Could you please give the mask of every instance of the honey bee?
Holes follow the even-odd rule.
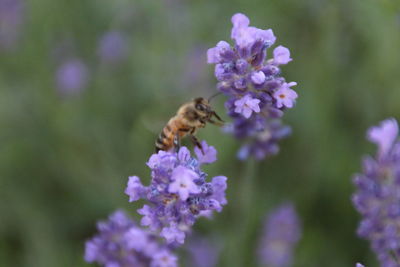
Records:
[[[181,139],[186,136],[190,137],[192,142],[203,151],[201,144],[195,135],[199,128],[204,128],[207,122],[220,126],[223,126],[223,121],[212,108],[209,103],[210,99],[200,97],[193,100],[182,105],[178,110],[175,116],[171,118],[163,129],[155,143],[156,153],[160,150],[169,151],[178,147]],[[213,121],[214,116],[218,121]]]

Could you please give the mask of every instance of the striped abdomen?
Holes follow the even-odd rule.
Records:
[[[171,119],[163,129],[157,139],[155,144],[157,153],[159,150],[168,151],[172,148],[175,147],[175,143],[180,140],[176,140],[178,139],[185,135],[187,132],[186,128],[185,128],[177,117],[175,117]]]

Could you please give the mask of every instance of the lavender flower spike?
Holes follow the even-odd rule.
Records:
[[[264,265],[274,267],[287,267],[292,265],[293,259],[293,251],[296,244],[299,240],[301,236],[299,219],[293,205],[289,204],[284,204],[273,211],[268,217],[265,225],[263,238],[259,248],[260,258],[260,262]]]
[[[147,163],[151,170],[151,182],[149,186],[143,186],[138,177],[134,176],[129,178],[128,184],[125,192],[129,197],[131,202],[140,199],[146,199],[149,203],[144,205],[138,212],[142,217],[141,224],[149,227],[152,231],[157,232],[166,239],[168,243],[183,244],[184,242],[186,233],[190,231],[191,227],[199,216],[208,215],[213,211],[221,212],[222,208],[227,202],[225,197],[226,183],[227,178],[224,176],[217,176],[207,182],[207,174],[201,170],[201,165],[211,163],[216,160],[216,151],[214,147],[208,145],[204,141],[202,142],[203,152],[195,148],[196,158],[192,157],[189,151],[186,147],[181,147],[178,152],[170,152],[160,151],[156,154],[152,155]]]
[[[400,193],[400,142],[398,139],[398,125],[396,120],[392,118],[384,121],[378,126],[368,129],[367,138],[378,146],[378,151],[375,157],[365,157],[363,161],[363,173],[355,175],[353,181],[357,189],[351,198],[356,209],[363,217],[359,225],[357,232],[359,236],[370,241],[371,248],[376,254],[379,261],[383,267],[391,267],[400,266]]]
[[[126,58],[128,50],[127,42],[125,37],[123,33],[118,31],[111,31],[105,33],[100,39],[97,52],[100,58],[103,62],[112,64],[116,64],[120,62]]]
[[[88,81],[88,69],[84,62],[78,59],[69,59],[59,66],[56,74],[56,78],[57,88],[59,92],[62,96],[71,96],[79,94],[86,86]]]
[[[267,49],[275,43],[276,37],[271,29],[264,30],[250,26],[250,20],[243,14],[233,14],[231,37],[235,42],[233,46],[224,41],[218,42],[216,46],[207,50],[207,62],[215,65],[215,76],[218,80],[217,89],[227,95],[229,98],[225,105],[229,116],[233,118],[233,123],[229,126],[227,132],[231,133],[238,139],[247,141],[238,153],[239,159],[245,159],[251,155],[260,160],[279,151],[277,142],[288,135],[291,130],[281,124],[281,118],[286,110],[294,107],[298,95],[291,87],[297,84],[293,82],[287,83],[281,75],[280,67],[292,61],[289,49],[280,45],[274,49],[272,59],[267,59]]]
[[[365,267],[365,266],[359,263],[358,264],[357,262],[356,267]]]
[[[193,237],[186,246],[186,248],[190,255],[189,260],[186,265],[193,267],[216,267],[218,263],[220,250],[220,246],[214,241],[216,240],[203,237]]]
[[[96,262],[103,266],[138,266],[161,267],[177,267],[177,257],[171,253],[167,247],[159,244],[155,236],[140,228],[122,211],[116,211],[110,216],[108,221],[99,222],[97,227],[100,233],[90,240],[86,242],[85,255],[84,257],[86,262]]]
[[[25,9],[26,1],[20,0],[0,0],[0,50],[10,50],[14,49],[17,42],[20,38],[22,27],[25,20]]]

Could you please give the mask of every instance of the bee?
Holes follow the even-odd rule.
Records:
[[[203,151],[201,144],[195,135],[199,128],[204,128],[207,122],[219,126],[223,126],[223,121],[212,108],[209,103],[210,99],[200,97],[193,100],[182,105],[178,110],[175,116],[170,119],[156,140],[155,145],[156,153],[160,150],[169,151],[178,147],[182,138],[189,136],[192,142]],[[218,121],[213,120],[214,116]]]

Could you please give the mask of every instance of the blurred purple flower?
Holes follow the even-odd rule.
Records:
[[[86,86],[88,81],[88,70],[84,62],[78,59],[69,59],[59,66],[57,70],[56,77],[57,88],[61,95],[67,96],[79,94]]]
[[[139,266],[162,267],[177,267],[177,258],[169,251],[167,247],[159,244],[155,236],[140,228],[122,211],[116,211],[109,217],[108,221],[100,221],[97,226],[99,233],[90,240],[86,242],[84,259],[89,263],[96,262],[103,266]]]
[[[278,140],[286,137],[290,130],[275,121],[280,121],[286,109],[294,107],[297,95],[290,87],[297,84],[293,82],[287,83],[281,75],[279,66],[286,64],[292,60],[289,49],[279,46],[274,49],[272,59],[267,60],[267,49],[275,43],[276,37],[271,29],[264,30],[250,26],[250,20],[243,14],[237,13],[232,18],[232,26],[231,37],[235,42],[233,47],[225,41],[218,42],[216,46],[207,50],[207,63],[215,64],[215,76],[218,80],[217,89],[227,95],[229,98],[225,105],[229,115],[234,121],[230,127],[230,131],[236,138],[247,141],[246,145],[242,147],[239,153],[241,159],[253,156],[260,160],[269,155],[276,154],[279,150],[277,144]],[[280,133],[285,131],[286,135],[280,135],[280,138],[268,139],[269,141],[260,145],[260,136],[277,136],[270,130],[275,130]],[[282,126],[280,128],[270,127],[271,124]]]
[[[12,49],[19,37],[21,28],[24,18],[24,13],[25,5],[22,0],[0,0],[0,48],[7,49]]]
[[[126,38],[121,32],[117,31],[111,31],[104,34],[101,38],[99,42],[98,50],[98,54],[101,60],[107,63],[111,63],[112,64],[120,62],[126,58],[128,49],[127,45]]]
[[[356,267],[365,267],[365,266],[359,263],[358,264],[357,262]]]
[[[216,159],[216,150],[203,141],[202,143],[205,154],[200,156],[198,151],[196,151],[197,159],[191,156],[189,150],[185,147],[181,147],[178,152],[169,152],[161,151],[151,156],[147,164],[151,169],[151,173],[152,179],[150,185],[146,187],[142,185],[136,176],[130,177],[125,192],[129,197],[131,202],[140,198],[148,200],[151,204],[142,206],[144,207],[137,212],[143,216],[141,222],[142,225],[149,226],[152,231],[158,232],[166,239],[168,243],[184,244],[185,234],[190,231],[191,227],[199,216],[203,215],[212,211],[221,212],[222,206],[227,203],[225,198],[226,182],[227,178],[223,176],[217,176],[211,179],[211,182],[206,182],[207,174],[200,170],[201,165],[214,162]]]
[[[204,238],[196,237],[189,241],[188,245],[186,247],[190,254],[190,267],[213,267],[217,266],[220,248],[216,244],[211,242],[211,240]],[[189,266],[189,264],[186,265]]]
[[[181,229],[178,229],[178,227],[176,223],[173,223],[169,226],[171,227],[164,227],[161,232],[159,236],[164,237],[167,242],[167,243],[171,244],[175,243],[176,244],[184,244],[185,234]]]
[[[213,89],[209,87],[210,82],[210,78],[208,74],[208,69],[205,63],[204,55],[204,51],[207,48],[203,45],[198,45],[190,50],[187,54],[183,62],[182,68],[181,82],[181,86],[185,91],[189,90],[193,90],[193,93],[199,94],[200,89],[202,94],[204,93],[204,88],[207,88],[206,94],[213,95]]]
[[[368,130],[367,135],[367,139],[372,142],[376,144],[378,147],[379,152],[378,152],[380,156],[383,156],[387,154],[391,148],[394,142],[397,138],[399,129],[398,128],[398,124],[396,120],[392,118],[384,121],[378,126],[376,127],[372,127]]]
[[[157,252],[154,254],[152,262],[151,262],[149,267],[176,267],[177,265],[177,257],[166,250],[162,250]]]
[[[260,262],[264,265],[272,267],[287,267],[292,265],[293,261],[293,251],[301,236],[301,230],[298,216],[292,204],[284,204],[279,207],[270,213],[265,224],[263,238],[260,244],[259,252],[260,258]]]
[[[400,252],[400,149],[400,143],[398,140],[398,125],[395,119],[391,118],[384,121],[378,126],[369,128],[367,138],[378,146],[378,151],[375,158],[369,157],[365,157],[363,161],[363,173],[354,175],[353,181],[357,189],[351,198],[356,209],[363,217],[359,225],[357,232],[359,236],[370,241],[371,247],[376,254],[379,261],[383,267],[392,267],[399,266]]]

